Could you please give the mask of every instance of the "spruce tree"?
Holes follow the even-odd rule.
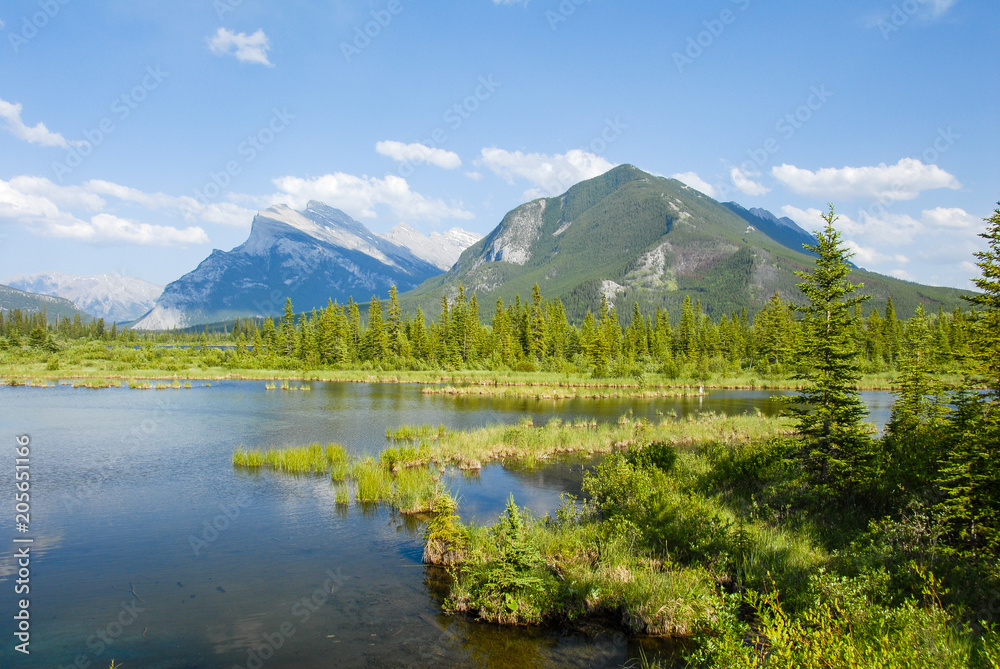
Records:
[[[967,389],[952,401],[955,407],[951,419],[954,437],[942,470],[941,487],[945,497],[942,507],[944,524],[950,530],[952,543],[977,555],[983,550],[995,558],[1000,552],[1000,468],[996,465],[1000,459],[1000,207],[987,220],[987,230],[979,235],[987,241],[987,250],[975,253],[981,276],[972,280],[982,293],[965,298],[980,309],[974,334],[979,358],[989,392],[985,397]]]
[[[1000,398],[1000,207],[989,218],[985,219],[988,224],[987,230],[979,235],[987,241],[987,250],[975,253],[982,276],[972,281],[981,292],[964,298],[981,310],[976,328],[976,337],[983,371],[987,379],[987,385],[992,391],[994,403]]]
[[[817,256],[813,272],[796,272],[803,282],[797,285],[808,299],[808,303],[797,309],[805,314],[803,352],[807,370],[803,377],[806,385],[794,401],[792,412],[796,415],[798,429],[803,438],[803,457],[806,468],[820,487],[835,493],[854,491],[871,483],[867,478],[871,441],[862,422],[867,410],[858,393],[857,386],[860,375],[852,309],[870,297],[856,293],[864,284],[855,285],[848,280],[851,253],[846,249],[833,223],[838,219],[831,204],[829,212],[822,216],[827,225],[817,233],[817,244],[804,246]]]

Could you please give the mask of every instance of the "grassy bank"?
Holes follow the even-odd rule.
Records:
[[[800,386],[790,367],[785,374],[776,374],[768,369],[742,369],[730,365],[714,371],[684,367],[678,374],[663,374],[650,367],[646,372],[599,378],[571,366],[562,371],[524,371],[473,369],[384,370],[369,363],[359,363],[360,368],[322,367],[312,369],[287,359],[273,369],[239,367],[231,352],[208,348],[171,348],[146,344],[135,347],[92,342],[73,346],[56,353],[24,348],[0,350],[0,381],[21,383],[60,380],[207,380],[239,379],[280,382],[285,380],[418,384],[433,386],[450,386],[449,394],[566,397],[664,397],[677,390],[687,393],[714,388],[776,390],[795,390]],[[896,387],[896,373],[889,371],[863,375],[860,384],[861,389],[889,390]],[[960,376],[943,373],[939,378],[946,382],[957,382]]]
[[[899,533],[874,533],[864,510],[819,505],[789,458],[797,445],[778,422],[763,419],[714,417],[649,427],[629,422],[608,428],[605,438],[615,432],[614,448],[594,473],[585,475],[586,504],[569,498],[553,517],[536,518],[510,500],[502,517],[491,527],[466,526],[447,508],[432,521],[426,536],[425,561],[449,568],[453,582],[444,609],[489,623],[568,625],[595,619],[631,634],[691,638],[698,648],[686,659],[692,666],[749,667],[999,667],[1000,639],[989,626],[990,596],[1000,582],[996,562],[959,560],[937,562],[938,574],[925,567]],[[479,458],[492,451],[479,445],[480,439],[508,442],[501,432],[480,431],[479,436],[451,434],[444,440],[468,448],[462,458]],[[579,429],[581,452],[598,452],[586,436],[598,431],[560,426],[533,430],[542,443],[567,430]]]

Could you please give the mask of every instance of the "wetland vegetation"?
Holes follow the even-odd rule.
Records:
[[[830,209],[818,238],[815,268],[802,274],[802,319],[780,295],[752,320],[739,313],[713,321],[688,300],[676,328],[666,314],[635,314],[625,329],[608,303],[577,327],[566,324],[558,302],[548,303],[536,292],[527,304],[498,305],[490,327],[480,325],[475,295],[444,300],[438,322],[402,316],[392,295],[386,319],[373,299],[364,328],[355,303],[296,317],[289,302],[282,320],[242,321],[231,333],[167,334],[161,342],[112,331],[74,340],[56,326],[25,318],[3,324],[5,378],[18,383],[19,371],[59,373],[63,366],[106,375],[112,366],[127,376],[145,367],[182,375],[213,372],[298,375],[375,374],[396,380],[437,378],[453,385],[437,391],[459,395],[454,378],[492,380],[496,392],[541,397],[554,388],[645,392],[670,385],[765,381],[798,389],[785,417],[703,415],[690,419],[635,420],[626,414],[615,424],[557,420],[460,431],[422,425],[390,428],[380,455],[353,457],[336,445],[235,451],[233,466],[285,475],[330,477],[334,504],[386,504],[402,514],[428,514],[423,560],[447,572],[443,611],[492,624],[572,627],[595,622],[636,635],[686,639],[683,663],[701,667],[1000,667],[1000,636],[995,626],[1000,588],[1000,209],[990,219],[972,311],[927,315],[920,308],[903,323],[888,309],[862,317],[865,293],[847,279],[851,270]],[[462,521],[460,504],[443,483],[449,467],[473,474],[492,463],[531,468],[567,456],[590,462],[581,499],[567,497],[559,511],[538,518],[511,497],[502,515],[489,527]],[[896,405],[884,434],[867,426],[858,393],[867,375],[881,375],[896,391]],[[198,337],[198,346],[164,348],[184,338]],[[649,667],[680,659],[644,658]]]

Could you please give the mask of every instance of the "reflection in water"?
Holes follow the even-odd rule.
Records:
[[[32,529],[36,543],[31,568],[32,655],[17,659],[22,668],[69,666],[80,658],[99,668],[114,658],[125,666],[165,668],[247,666],[249,654],[268,644],[275,646],[267,669],[370,666],[621,667],[640,647],[600,628],[514,630],[480,625],[440,614],[438,577],[421,564],[423,519],[392,514],[383,508],[336,505],[334,484],[326,476],[286,476],[235,469],[230,462],[234,449],[339,442],[352,454],[375,454],[385,446],[385,430],[405,424],[444,424],[451,429],[468,429],[500,422],[514,424],[528,415],[540,426],[552,419],[614,421],[630,410],[636,418],[658,420],[672,411],[682,417],[699,411],[775,413],[780,408],[767,392],[713,391],[702,397],[643,400],[564,401],[423,395],[419,386],[313,383],[311,393],[267,393],[262,382],[225,381],[188,390],[141,392],[123,388],[84,391],[66,386],[46,389],[0,387],[0,433],[32,435]],[[509,493],[540,516],[555,511],[563,491],[579,495],[584,465],[561,461],[539,469],[518,471],[490,465],[476,477],[450,471],[445,479],[460,498],[464,519],[491,524],[502,512]],[[0,561],[0,590],[13,590],[12,529],[7,528]],[[865,393],[875,422],[884,422],[892,398],[885,393]],[[137,603],[142,607],[133,625],[113,627],[124,605]],[[322,590],[330,572],[343,577],[328,598]],[[13,620],[3,615],[0,636],[10,639]],[[116,633],[107,644],[93,642],[108,627]],[[649,651],[670,652],[671,646],[649,642]],[[275,638],[285,624],[293,633]]]

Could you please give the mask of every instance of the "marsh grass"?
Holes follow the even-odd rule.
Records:
[[[442,424],[435,427],[427,424],[418,426],[410,425],[403,425],[396,429],[387,428],[386,435],[387,440],[396,442],[403,441],[439,440],[446,436],[447,432],[447,428]]]
[[[388,449],[380,458],[369,457],[355,461],[342,445],[330,443],[325,446],[315,443],[308,446],[261,450],[238,448],[233,455],[233,466],[249,469],[269,468],[277,472],[296,474],[328,475],[336,486],[335,499],[337,504],[348,503],[352,484],[356,500],[363,505],[388,504],[403,514],[433,513],[449,495],[441,482],[439,472],[420,461],[423,457],[421,449],[411,446]]]
[[[703,394],[696,388],[647,388],[643,386],[626,386],[596,387],[592,385],[579,385],[569,384],[556,386],[544,384],[524,384],[499,385],[482,384],[478,385],[424,387],[422,394],[458,396],[479,396],[509,398],[528,398],[537,400],[606,399],[631,398],[636,399],[652,399],[682,397]]]
[[[585,458],[624,449],[634,444],[652,441],[662,441],[689,448],[711,443],[734,444],[791,433],[790,422],[782,418],[768,418],[754,415],[726,416],[708,413],[680,421],[666,417],[658,423],[637,421],[626,415],[615,424],[599,424],[595,421],[564,422],[557,419],[537,429],[528,419],[516,425],[495,425],[468,431],[449,431],[438,428],[437,439],[422,442],[411,451],[399,446],[386,449],[383,456],[391,463],[405,461],[406,467],[427,464],[452,464],[464,470],[477,470],[493,461],[516,462],[528,468],[543,464],[555,457],[573,455]],[[388,431],[388,438],[394,440],[401,433],[408,440],[418,437],[422,429],[407,426]]]
[[[356,482],[356,498],[359,503],[366,504],[377,504],[392,498],[393,489],[391,473],[376,460],[369,457],[354,464],[351,471],[351,478]]]
[[[346,465],[348,457],[342,446],[329,443],[325,448],[317,442],[307,446],[262,450],[248,450],[241,447],[234,452],[233,463],[237,467],[258,468],[265,466],[277,471],[299,474],[326,474],[332,467]]]
[[[350,491],[347,485],[340,485],[336,488],[335,495],[335,504],[341,507],[349,505],[351,496]]]
[[[119,380],[99,379],[91,379],[84,381],[77,381],[73,383],[73,387],[77,388],[100,389],[114,387],[121,387],[121,383]]]

